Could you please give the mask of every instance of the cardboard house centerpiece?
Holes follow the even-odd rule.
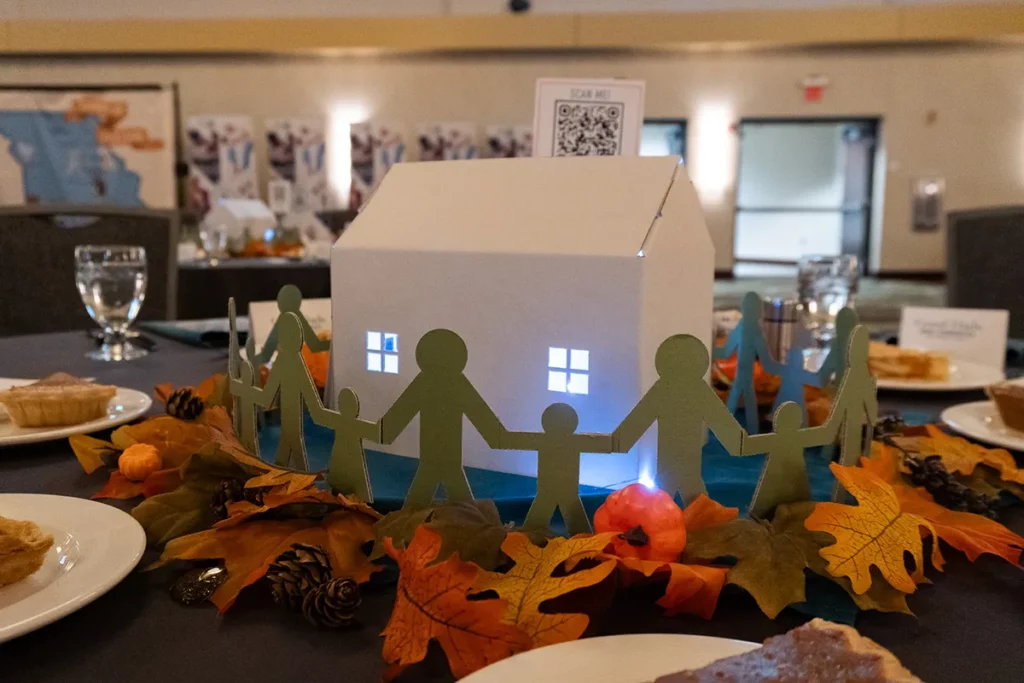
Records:
[[[690,333],[711,347],[714,251],[695,191],[678,157],[583,157],[475,160],[396,165],[334,247],[331,260],[334,387],[353,387],[359,396],[362,416],[377,420],[418,374],[415,345],[426,332],[439,327],[453,330],[464,339],[469,353],[465,374],[509,431],[541,431],[541,413],[553,402],[569,403],[579,414],[579,432],[611,433],[657,378],[654,362],[657,345],[673,334]],[[583,455],[580,483],[598,486],[622,485],[654,472],[656,425],[628,455]],[[537,453],[491,450],[471,425],[463,422],[464,465],[534,476]],[[419,452],[418,417],[386,451],[415,458]]]

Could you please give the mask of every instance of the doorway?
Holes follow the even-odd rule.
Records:
[[[686,138],[687,132],[685,119],[657,118],[650,118],[643,121],[639,156],[664,156],[677,155],[683,158],[685,164],[686,150]]]
[[[873,198],[873,177],[879,125],[879,119],[753,119],[740,122],[740,153],[735,220],[734,256],[737,274],[761,275],[790,273],[802,256],[811,254],[832,255],[847,254],[857,256],[863,269],[867,261]]]

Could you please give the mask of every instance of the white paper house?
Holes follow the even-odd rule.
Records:
[[[360,398],[362,418],[377,420],[416,375],[415,343],[434,327],[455,330],[468,345],[467,376],[509,430],[540,431],[542,411],[553,402],[567,402],[579,412],[579,432],[611,433],[656,379],[654,362],[656,347],[671,334],[690,333],[711,344],[714,252],[695,192],[678,157],[589,157],[504,159],[399,164],[392,168],[374,196],[334,246],[331,263],[335,387],[353,386]],[[581,483],[606,486],[632,482],[653,469],[654,428],[630,454],[583,455]],[[464,421],[464,464],[513,473],[536,474],[536,453],[490,450],[475,430]],[[392,446],[380,449],[407,456],[418,456],[418,417]]]

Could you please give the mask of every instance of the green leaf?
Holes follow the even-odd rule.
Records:
[[[175,538],[207,528],[214,522],[210,493],[183,486],[173,491],[146,499],[133,509],[131,515],[144,527],[150,545],[162,545]]]
[[[187,461],[182,472],[182,479],[185,486],[195,490],[201,490],[211,495],[220,482],[227,480],[237,480],[242,482],[261,473],[240,463],[218,446],[211,445],[196,453]]]
[[[472,562],[489,571],[496,569],[502,562],[501,546],[509,530],[502,523],[494,502],[489,500],[463,502],[443,502],[426,508],[396,511],[388,514],[378,522],[375,528],[376,541],[370,559],[375,559],[384,555],[383,539],[390,538],[395,548],[406,548],[420,525],[425,524],[440,535],[442,542],[436,561],[440,563],[456,552],[462,560]]]

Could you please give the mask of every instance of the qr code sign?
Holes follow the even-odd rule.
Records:
[[[622,144],[624,103],[616,102],[581,102],[560,100],[556,102],[554,128],[554,156],[608,156],[621,154]]]

